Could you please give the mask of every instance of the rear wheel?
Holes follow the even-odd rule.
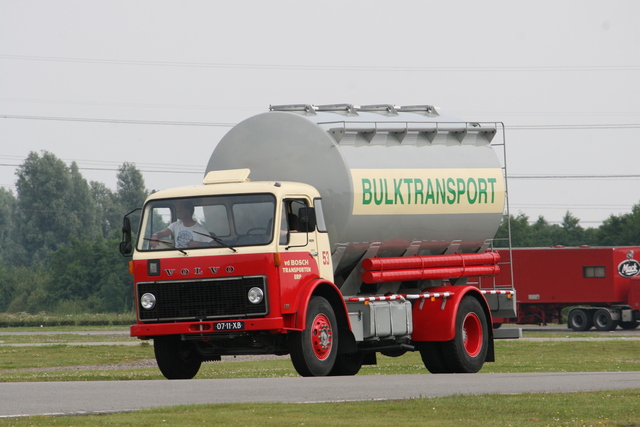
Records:
[[[192,379],[198,372],[202,362],[202,357],[197,350],[194,342],[183,341],[177,336],[162,336],[154,338],[154,350],[157,363],[159,368],[164,376],[168,379]]]
[[[419,348],[422,360],[425,366],[431,374],[448,373],[452,373],[451,369],[447,366],[444,354],[443,353],[443,342],[438,342],[434,341],[432,342],[426,342],[420,343]]]
[[[605,309],[599,309],[594,313],[593,323],[596,329],[602,331],[609,331],[614,330],[617,326],[618,322],[613,320],[610,311]]]
[[[489,334],[487,318],[480,302],[472,296],[467,296],[462,299],[456,317],[456,333],[454,339],[442,343],[443,356],[447,366],[452,373],[474,373],[479,371],[482,367],[485,361],[488,350],[489,340]]]
[[[290,352],[292,362],[297,372],[303,376],[324,376],[329,375],[334,367],[337,355],[338,333],[337,323],[333,308],[325,298],[317,296],[311,299],[309,303],[305,330],[291,333]]]
[[[593,325],[593,321],[588,311],[583,309],[575,309],[570,312],[568,318],[568,327],[576,331],[582,331],[589,330]]]

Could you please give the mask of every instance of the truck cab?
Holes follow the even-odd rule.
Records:
[[[326,284],[334,281],[320,194],[310,185],[287,182],[252,182],[248,180],[249,170],[209,172],[202,186],[159,191],[150,196],[143,207],[139,233],[130,267],[135,283],[137,324],[131,327],[131,335],[144,339],[154,338],[159,367],[170,378],[189,376],[203,360],[216,360],[226,354],[289,354],[288,342],[279,333],[304,330],[304,316],[297,316],[304,293],[321,283],[332,293],[331,299],[342,302],[336,287]],[[162,354],[186,353],[195,361],[186,374],[177,367],[186,365]],[[189,215],[195,224],[185,228],[179,212],[189,205]],[[175,230],[170,236],[157,237],[164,230]]]

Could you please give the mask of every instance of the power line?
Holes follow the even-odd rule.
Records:
[[[257,107],[218,105],[171,104],[134,103],[124,102],[82,101],[51,99],[9,98],[0,98],[0,102],[38,103],[45,104],[84,105],[89,105],[115,107],[150,108],[163,108],[203,110],[246,111],[256,111],[263,112],[263,108]],[[484,116],[488,115],[497,116],[545,116],[549,117],[568,116],[574,117],[597,116],[601,117],[605,116],[616,117],[627,116],[636,117],[640,117],[640,112],[620,111],[591,111],[573,112],[551,111],[538,112],[534,111],[522,111],[518,112],[510,111],[495,111],[487,112],[467,111],[456,111],[453,115],[464,116]]]
[[[202,122],[161,121],[141,120],[110,119],[90,118],[66,117],[33,116],[21,115],[0,115],[0,118],[13,119],[35,120],[56,121],[86,122],[99,123],[133,124],[152,125],[190,126],[201,126],[224,127],[231,127],[235,126],[235,123],[224,123]]]
[[[608,174],[596,175],[590,174],[588,175],[509,175],[506,177],[510,180],[515,179],[579,179],[577,180],[584,179],[635,179],[640,178],[640,174]]]
[[[526,179],[531,180],[540,179],[544,180],[549,179],[635,179],[640,178],[640,174],[621,174],[595,175],[589,174],[591,175],[510,175],[506,178],[510,180],[517,179]],[[158,164],[158,167],[164,167],[161,169],[138,169],[142,172],[147,172],[151,173],[155,172],[189,174],[204,174],[204,171],[194,171],[192,167],[188,170],[167,170],[162,164]],[[78,169],[83,170],[116,171],[120,168],[96,167],[84,167],[78,166]],[[19,167],[21,164],[0,163],[0,166],[11,167]],[[149,166],[156,165],[153,163],[148,163]]]
[[[157,170],[149,169],[137,169],[141,172],[150,173],[160,173],[181,174],[185,174],[204,175],[204,171],[182,170],[178,170],[156,169]],[[80,170],[108,171],[119,171],[119,168],[110,168],[86,167],[82,167],[78,166],[79,171]],[[9,167],[16,167],[23,166],[20,164],[0,164],[0,166]]]
[[[163,121],[123,119],[88,118],[74,117],[60,117],[44,116],[22,115],[0,115],[0,118],[10,119],[33,120],[81,122],[98,123],[134,124],[143,125],[159,125],[182,126],[198,126],[221,127],[233,127],[238,123],[210,122],[194,122],[172,121]],[[551,124],[537,125],[516,125],[504,126],[508,130],[550,130],[575,129],[579,130],[598,129],[629,129],[640,128],[640,123],[629,123],[627,124],[577,124],[555,125]]]
[[[577,129],[627,129],[640,128],[640,123],[627,123],[625,124],[566,124],[554,125],[550,124],[538,125],[506,125],[505,128],[509,130],[554,130]]]
[[[555,72],[578,71],[633,71],[640,70],[640,66],[636,65],[589,65],[573,66],[569,65],[551,66],[492,66],[488,67],[470,66],[437,66],[433,67],[375,66],[329,65],[266,64],[230,63],[209,63],[174,61],[151,61],[84,58],[58,57],[15,55],[0,55],[0,59],[55,62],[119,65],[177,67],[244,69],[289,70],[348,71],[355,71],[359,72],[368,71],[409,72],[465,72],[469,71],[478,72]]]

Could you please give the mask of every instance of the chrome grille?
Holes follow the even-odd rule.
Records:
[[[266,281],[265,276],[251,276],[208,280],[156,282],[143,282],[137,284],[138,307],[139,319],[144,322],[165,321],[188,321],[221,318],[253,317],[267,314]],[[248,301],[247,294],[252,287],[260,287],[266,296],[260,304],[253,304]],[[140,297],[146,293],[152,293],[156,298],[156,306],[148,311],[140,306]]]

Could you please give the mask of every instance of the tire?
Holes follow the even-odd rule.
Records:
[[[429,372],[433,374],[452,373],[452,370],[447,365],[443,350],[443,342],[438,342],[434,341],[432,342],[425,342],[420,344],[419,349],[423,363]]]
[[[611,314],[608,310],[604,309],[600,309],[595,312],[593,319],[593,323],[596,330],[603,331],[610,331],[616,329],[618,322],[613,320]]]
[[[198,372],[202,362],[202,358],[193,342],[183,341],[177,336],[162,336],[154,338],[154,351],[157,363],[163,375],[168,379],[192,379]]]
[[[452,373],[474,373],[479,371],[482,367],[485,361],[488,350],[490,333],[486,316],[481,304],[477,299],[472,296],[465,296],[460,303],[456,317],[456,333],[454,339],[442,343],[443,356],[447,366]]]
[[[633,321],[622,322],[622,320],[619,324],[620,327],[625,330],[632,330],[637,328],[640,324],[637,320],[633,320]]]
[[[337,358],[338,334],[337,323],[333,308],[325,298],[316,296],[311,298],[308,308],[306,324],[303,331],[291,333],[290,348],[291,359],[295,369],[302,376],[325,376],[330,374],[334,367]]]
[[[574,309],[569,313],[568,320],[568,327],[576,331],[585,331],[590,329],[593,325],[593,320],[588,311],[583,309]]]
[[[356,375],[362,367],[364,358],[364,353],[357,352],[355,353],[347,354],[343,354],[337,355],[336,360],[332,369],[329,374],[331,376],[349,376]]]

